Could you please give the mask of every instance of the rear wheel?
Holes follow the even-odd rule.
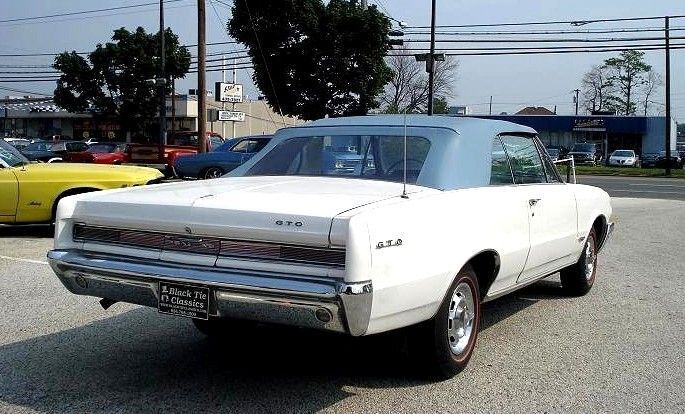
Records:
[[[204,171],[203,176],[204,179],[211,179],[218,178],[224,175],[225,173],[223,169],[219,167],[209,167]]]
[[[570,295],[575,296],[582,296],[589,292],[594,284],[597,266],[597,236],[594,227],[589,234],[583,251],[577,263],[561,271],[560,276],[563,290]]]
[[[471,266],[467,264],[458,274],[453,282],[436,315],[432,320],[423,323],[414,327],[409,340],[411,351],[420,362],[422,368],[428,368],[431,373],[442,378],[451,378],[464,369],[469,361],[474,349],[480,325],[480,298],[477,277]]]

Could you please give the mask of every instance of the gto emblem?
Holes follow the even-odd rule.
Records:
[[[303,225],[303,223],[299,221],[292,221],[276,220],[275,223],[276,225],[281,226],[289,226],[302,227]]]
[[[395,239],[397,240],[391,240],[381,241],[377,243],[376,248],[379,249],[390,247],[401,246],[404,240],[400,239]]]

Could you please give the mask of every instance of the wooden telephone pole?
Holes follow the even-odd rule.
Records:
[[[665,86],[665,112],[666,117],[665,122],[666,122],[665,129],[665,152],[666,158],[665,175],[670,176],[671,174],[671,136],[672,132],[671,123],[671,85],[670,62],[670,26],[669,17],[665,17],[665,73],[666,77]]]
[[[206,118],[207,114],[206,103],[206,27],[206,17],[205,0],[198,0],[198,75],[198,86],[197,90],[198,98],[198,152],[204,152],[207,150],[206,139]]]

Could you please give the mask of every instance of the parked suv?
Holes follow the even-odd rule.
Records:
[[[602,156],[601,151],[598,145],[594,143],[575,143],[571,149],[568,155],[574,158],[575,164],[585,164],[596,165],[602,162]]]

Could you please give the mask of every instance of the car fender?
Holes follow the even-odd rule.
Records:
[[[518,197],[513,187],[485,187],[444,192],[434,191],[409,196],[409,200],[394,199],[368,206],[362,214],[367,231],[365,245],[370,251],[368,270],[351,268],[346,277],[359,278],[371,276],[374,293],[370,323],[368,333],[380,332],[414,324],[433,317],[455,276],[472,258],[485,251],[496,251],[500,259],[502,269],[495,280],[501,286],[513,285],[523,268],[529,247],[527,205],[513,206],[508,211],[515,211],[516,219],[511,219],[501,209],[501,198]],[[358,233],[352,243],[363,250]],[[348,246],[348,253],[356,247]]]

